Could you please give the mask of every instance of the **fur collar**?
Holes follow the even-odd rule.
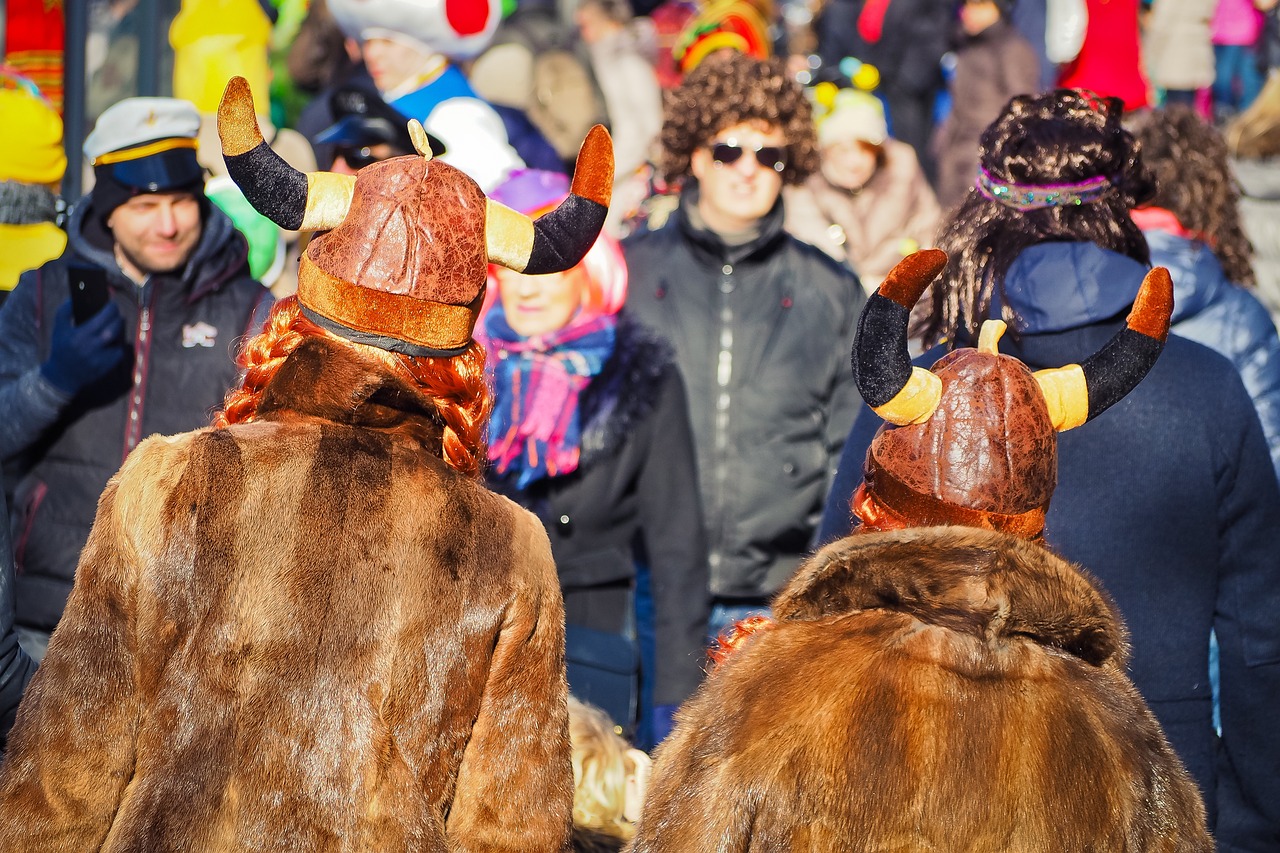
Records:
[[[775,600],[773,607],[778,621],[816,621],[878,608],[910,614],[921,622],[975,635],[993,643],[1011,637],[1029,638],[1042,645],[1063,651],[1092,665],[1124,669],[1127,657],[1127,632],[1113,602],[1084,571],[1036,544],[1004,534],[969,527],[936,527],[851,535],[827,546],[802,567]]]
[[[580,467],[585,468],[597,460],[611,455],[618,450],[637,427],[655,408],[661,393],[663,375],[673,362],[670,347],[637,321],[631,320],[624,310],[618,318],[614,351],[597,377],[584,389],[579,402],[582,431]]]
[[[264,389],[257,411],[260,419],[282,421],[300,418],[313,418],[351,426],[406,435],[421,443],[430,453],[442,454],[442,427],[431,399],[420,390],[394,374],[383,365],[360,354],[350,345],[320,337],[307,338],[290,354]]]

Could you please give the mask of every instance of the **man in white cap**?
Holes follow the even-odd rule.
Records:
[[[59,619],[93,518],[98,496],[131,449],[150,433],[172,434],[204,425],[238,375],[233,350],[236,340],[258,329],[273,298],[249,273],[246,243],[227,217],[203,197],[204,174],[195,156],[200,117],[192,104],[172,98],[132,98],[104,111],[83,148],[96,173],[94,189],[74,207],[68,230],[68,247],[61,257],[23,275],[0,313],[0,446],[17,569],[17,619],[23,643],[37,660]]]

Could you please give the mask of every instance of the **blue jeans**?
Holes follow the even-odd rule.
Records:
[[[1215,78],[1212,89],[1215,107],[1236,110],[1246,109],[1258,95],[1263,85],[1263,80],[1259,65],[1259,58],[1255,45],[1215,45]]]

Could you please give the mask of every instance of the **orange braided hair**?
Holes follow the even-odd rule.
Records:
[[[289,296],[274,305],[260,333],[246,341],[237,360],[244,372],[241,384],[225,396],[223,409],[214,416],[214,428],[254,421],[262,393],[286,358],[308,337],[328,337],[356,349],[365,356],[376,360],[431,398],[443,427],[443,455],[447,464],[462,473],[478,478],[487,457],[485,433],[492,405],[491,393],[484,375],[485,352],[474,340],[462,354],[450,358],[412,357],[345,340],[322,329],[301,313],[295,296]]]

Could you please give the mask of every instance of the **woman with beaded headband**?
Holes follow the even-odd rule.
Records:
[[[1280,649],[1280,561],[1280,490],[1251,398],[1231,362],[1199,344],[1171,335],[1155,367],[1135,389],[1100,416],[1058,436],[1058,484],[1045,519],[1045,543],[1063,556],[1088,567],[1114,597],[1132,632],[1132,677],[1205,797],[1210,822],[1223,849],[1266,847],[1280,832],[1280,735],[1265,721],[1280,700],[1280,654],[1259,653],[1262,648]],[[1060,89],[1043,95],[1015,97],[982,136],[981,172],[968,196],[944,226],[939,244],[951,257],[915,325],[928,343],[942,342],[916,359],[919,366],[932,365],[949,349],[973,344],[983,319],[1002,318],[1010,326],[998,349],[1036,370],[1083,364],[1121,328],[1149,268],[1147,244],[1128,210],[1153,196],[1156,187],[1134,135],[1122,126],[1119,101]],[[826,508],[819,540],[830,541],[851,529],[851,506],[879,420],[865,408],[849,437]],[[1221,737],[1215,730],[1209,671],[1210,633],[1220,643]]]

